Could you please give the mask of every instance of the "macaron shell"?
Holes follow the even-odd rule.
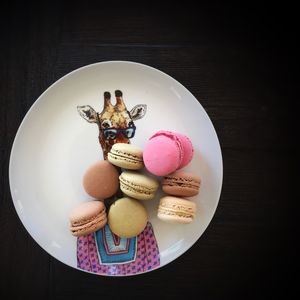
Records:
[[[164,212],[159,211],[157,215],[158,218],[162,221],[169,223],[173,223],[188,224],[192,223],[193,219],[191,218],[183,218],[174,214],[168,214]]]
[[[191,172],[186,171],[182,170],[179,170],[175,172],[167,175],[165,178],[174,179],[176,179],[176,181],[182,182],[186,182],[185,181],[192,183],[191,184],[199,186],[201,181],[201,177]]]
[[[194,202],[181,198],[170,196],[165,196],[160,199],[160,202],[157,215],[159,219],[163,221],[170,222],[187,224],[192,222],[194,219],[196,211],[196,205]]]
[[[181,164],[182,156],[182,150],[180,145],[177,139],[170,135],[160,134],[162,135],[155,135],[146,143],[143,154],[143,158],[146,169],[151,173],[158,176],[164,176],[175,171]]]
[[[127,143],[116,143],[112,146],[111,150],[113,150],[113,152],[120,152],[123,156],[123,154],[126,155],[131,156],[135,159],[142,159],[143,151],[141,148],[133,144]]]
[[[159,185],[158,181],[153,178],[150,177],[140,173],[132,171],[125,171],[119,176],[120,182],[120,187],[123,192],[124,193],[129,196],[136,199],[143,200],[150,200],[154,198]]]
[[[195,196],[199,193],[199,189],[192,188],[188,187],[172,186],[168,185],[163,185],[162,188],[163,191],[167,194],[176,196],[181,197],[191,197]]]
[[[185,135],[175,132],[177,133],[174,133],[179,140],[181,145],[183,149],[183,156],[182,161],[178,168],[179,169],[180,169],[188,165],[191,161],[193,157],[194,149],[191,140]]]
[[[135,170],[142,169],[144,166],[143,162],[130,159],[127,157],[123,157],[114,153],[109,152],[108,155],[108,161],[114,165],[122,168],[127,169]]]
[[[84,175],[83,180],[83,186],[87,194],[94,198],[99,199],[103,199],[108,198],[114,195],[118,190],[119,185],[118,178],[119,175],[117,170],[109,161],[101,160],[96,162],[89,166]]]
[[[127,197],[119,199],[111,205],[108,216],[108,221],[111,231],[118,236],[122,237],[129,238],[136,236],[143,231],[147,223],[148,219],[147,211],[145,207],[138,201]]]
[[[70,213],[69,217],[71,224],[81,224],[86,222],[86,220],[89,220],[100,214],[101,214],[106,211],[104,203],[101,201],[95,200],[91,200],[93,201],[88,201],[80,203],[80,204],[73,208],[73,209]]]

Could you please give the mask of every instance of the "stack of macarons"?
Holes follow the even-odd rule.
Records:
[[[110,206],[108,218],[108,222],[112,232],[121,237],[132,237],[137,235],[143,231],[148,221],[148,216],[146,208],[144,206],[139,200],[151,200],[154,198],[159,185],[158,181],[155,179],[139,172],[144,167],[143,158],[143,152],[140,148],[130,144],[124,144],[118,143],[113,145],[108,155],[108,161],[118,167],[123,167],[123,172],[119,175],[120,189],[126,196],[116,201]]]
[[[138,171],[144,167],[143,158],[143,151],[138,147],[134,145],[129,144],[115,143],[108,154],[108,159],[110,163],[118,167],[125,169],[119,176],[120,186],[121,191],[128,196],[140,200],[150,200],[154,198],[159,185],[157,180],[149,176],[143,174]]]
[[[118,171],[114,166],[107,161],[101,160],[94,163],[87,168],[83,177],[83,186],[86,193],[94,199],[80,204],[72,210],[69,218],[70,220],[70,229],[72,234],[77,237],[94,232],[105,226],[107,222],[106,208],[104,202],[104,200],[116,194],[119,188]]]
[[[170,222],[181,223],[191,223],[195,216],[196,208],[196,204],[190,200],[183,198],[184,197],[189,197],[196,196],[199,192],[200,185],[201,181],[199,176],[189,172],[177,171],[164,177],[162,183],[162,190],[168,195],[161,198],[158,210],[158,218],[164,221]]]
[[[83,186],[86,193],[94,199],[83,203],[73,209],[70,215],[70,229],[72,234],[77,237],[97,231],[108,223],[113,233],[119,236],[128,238],[136,236],[144,230],[148,220],[147,210],[141,202],[154,199],[160,183],[154,176],[162,176],[161,183],[162,189],[167,195],[160,199],[157,217],[162,220],[169,222],[188,223],[192,222],[195,216],[196,204],[190,200],[183,198],[197,195],[200,187],[200,178],[194,174],[180,170],[189,164],[192,159],[194,150],[190,139],[182,134],[169,131],[159,131],[150,137],[145,146],[144,151],[135,145],[118,143],[113,145],[108,155],[108,160],[101,160],[94,163],[87,168],[83,177]],[[114,196],[121,190],[124,196],[114,201],[107,212],[105,200]],[[140,172],[144,167],[151,175]]]
[[[85,202],[74,208],[70,215],[70,227],[71,233],[75,236],[85,235],[96,231],[105,226],[108,222],[113,233],[121,237],[132,237],[137,235],[142,232],[146,225],[148,220],[147,210],[139,200],[150,200],[154,198],[159,185],[157,180],[138,171],[144,167],[143,160],[143,151],[139,148],[130,144],[120,144],[114,144],[108,155],[108,161],[104,160],[97,161],[88,167],[83,177],[83,185],[85,192],[95,200]],[[107,215],[104,200],[117,194],[119,187],[126,196],[116,200],[110,207]],[[124,168],[120,175],[117,167]]]
[[[162,190],[169,196],[161,197],[157,215],[159,219],[168,222],[187,223],[191,223],[195,216],[196,208],[196,204],[190,200],[181,197],[191,197],[198,194],[200,186],[200,177],[191,173],[178,170],[188,165],[192,161],[194,151],[193,146],[189,138],[185,135],[180,133],[162,130],[152,135],[146,144],[143,155],[144,164],[148,171],[158,176],[164,176],[162,182]]]

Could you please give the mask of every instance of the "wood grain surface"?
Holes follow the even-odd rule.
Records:
[[[296,197],[292,192],[298,185],[292,185],[299,147],[294,142],[300,135],[295,129],[297,124],[294,89],[297,85],[292,73],[295,56],[293,52],[293,9],[278,8],[271,12],[269,5],[230,6],[215,3],[208,5],[170,4],[163,7],[145,2],[130,8],[129,4],[81,2],[52,2],[48,4],[33,4],[23,1],[1,9],[1,45],[0,90],[1,104],[0,127],[1,194],[0,201],[0,265],[0,299],[62,299],[90,297],[97,299],[122,299],[125,295],[142,299],[146,296],[187,299],[197,294],[199,299],[270,299],[292,287],[292,272],[298,249],[292,242],[297,236],[294,232],[296,224]],[[24,228],[14,209],[9,189],[8,170],[10,150],[17,130],[28,109],[43,91],[62,76],[84,65],[107,60],[128,60],[143,63],[162,70],[179,81],[191,91],[207,111],[216,129],[221,144],[224,166],[223,188],[218,208],[212,222],[197,243],[181,257],[161,269],[143,275],[124,278],[111,278],[92,275],[77,271],[59,262],[39,247]]]

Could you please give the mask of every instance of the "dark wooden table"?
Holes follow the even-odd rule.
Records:
[[[297,249],[291,242],[296,237],[292,229],[296,228],[294,213],[297,199],[292,194],[292,178],[298,148],[291,139],[300,137],[291,129],[297,125],[293,113],[295,109],[293,88],[297,86],[291,71],[295,57],[291,51],[292,23],[286,21],[286,15],[291,21],[293,8],[271,11],[269,6],[230,7],[218,4],[191,6],[185,4],[162,7],[147,2],[133,8],[124,5],[93,4],[88,2],[74,3],[28,4],[24,1],[1,10],[1,47],[0,88],[1,106],[0,129],[1,144],[0,153],[1,168],[0,227],[1,240],[0,247],[1,268],[0,293],[9,293],[8,299],[64,299],[89,296],[99,299],[120,298],[138,296],[142,299],[146,296],[156,297],[161,296],[187,299],[197,293],[200,299],[269,299],[292,286],[289,282]],[[9,189],[8,170],[10,150],[19,125],[31,105],[46,88],[67,73],[84,65],[107,60],[130,60],[153,66],[169,74],[188,88],[203,105],[213,122],[220,140],[224,163],[224,177],[222,193],[217,211],[210,225],[198,242],[185,254],[165,267],[141,276],[122,278],[111,278],[92,275],[77,271],[57,261],[38,246],[24,228],[14,209]]]

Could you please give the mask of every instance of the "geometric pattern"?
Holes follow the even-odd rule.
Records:
[[[135,257],[137,245],[137,237],[129,238],[121,238],[112,233],[109,227],[109,225],[105,225],[105,227],[97,231],[94,235],[98,252],[98,256],[100,264],[114,264],[127,263],[135,260]]]
[[[134,261],[122,263],[118,263],[102,264],[98,250],[99,246],[95,244],[99,243],[97,238],[100,230],[96,234],[90,234],[83,236],[77,238],[77,264],[79,268],[91,272],[104,275],[117,276],[127,275],[141,273],[157,268],[160,264],[160,259],[158,246],[151,223],[148,222],[143,232],[136,237],[136,252]],[[118,241],[116,238],[115,242],[118,246]],[[107,248],[111,250],[112,252],[112,248]]]

